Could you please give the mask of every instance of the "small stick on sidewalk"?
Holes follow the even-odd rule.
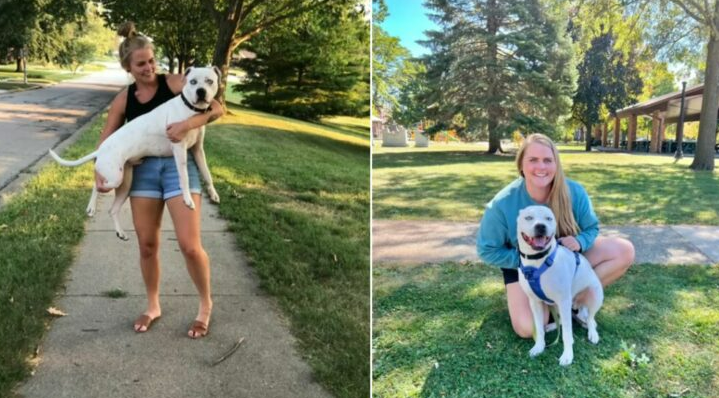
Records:
[[[226,359],[234,353],[240,346],[244,341],[246,339],[243,337],[241,337],[230,350],[229,350],[221,357],[210,365],[212,367],[220,363]]]

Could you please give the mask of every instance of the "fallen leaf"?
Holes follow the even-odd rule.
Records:
[[[60,310],[54,307],[51,307],[47,309],[47,311],[50,315],[59,317],[66,316],[67,314]]]
[[[338,262],[338,258],[337,258],[336,254],[333,253],[334,262]]]

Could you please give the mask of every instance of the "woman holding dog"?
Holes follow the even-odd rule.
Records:
[[[160,269],[159,250],[161,218],[166,204],[172,219],[179,245],[186,262],[187,269],[197,289],[200,300],[198,312],[188,331],[188,336],[194,339],[203,337],[207,334],[212,308],[209,259],[201,243],[200,232],[200,218],[201,190],[198,168],[188,151],[188,172],[190,179],[190,188],[196,207],[193,211],[184,204],[179,184],[178,172],[173,157],[147,157],[141,164],[134,167],[130,199],[133,219],[140,250],[140,266],[147,293],[147,306],[145,312],[134,321],[134,330],[139,333],[146,332],[154,321],[162,315],[159,297]],[[127,22],[119,28],[118,33],[126,39],[119,45],[120,64],[136,81],[118,94],[111,103],[106,123],[100,137],[100,143],[127,122],[152,110],[181,92],[184,84],[182,75],[166,74],[157,74],[153,46],[147,37],[137,34],[133,23]],[[180,142],[188,131],[202,126],[222,116],[224,108],[213,99],[210,112],[196,115],[184,121],[167,126],[167,137],[173,142]],[[99,191],[108,192],[102,188],[102,176],[96,174],[96,183]]]
[[[582,253],[589,261],[604,287],[612,283],[622,276],[634,261],[634,247],[627,239],[599,237],[599,222],[593,210],[590,198],[580,184],[566,178],[562,169],[556,146],[546,135],[532,134],[525,139],[516,156],[516,164],[520,176],[504,188],[487,204],[477,237],[477,248],[479,256],[487,263],[502,269],[506,290],[509,313],[513,329],[522,338],[532,338],[533,323],[529,300],[518,283],[519,254],[517,247],[517,216],[522,208],[532,205],[544,205],[550,208],[556,216],[558,239],[562,245],[573,251]],[[545,310],[545,325],[549,318],[549,313]],[[581,302],[581,292],[576,301]]]

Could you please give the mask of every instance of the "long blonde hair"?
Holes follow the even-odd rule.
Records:
[[[128,72],[130,69],[130,60],[132,52],[138,49],[142,49],[147,48],[154,49],[152,42],[145,36],[138,34],[134,23],[129,21],[122,24],[118,29],[118,34],[126,39],[119,44],[119,53],[121,66]]]
[[[558,149],[550,138],[542,134],[536,133],[530,135],[525,139],[520,147],[516,157],[516,163],[519,174],[523,177],[522,164],[526,148],[533,143],[537,143],[545,146],[551,149],[556,163],[556,172],[551,187],[547,204],[554,214],[557,221],[557,234],[559,237],[570,236],[574,236],[578,234],[579,228],[573,215],[571,198],[559,157]]]

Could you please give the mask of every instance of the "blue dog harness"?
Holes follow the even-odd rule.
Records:
[[[555,303],[546,296],[541,287],[540,278],[543,273],[553,265],[556,254],[558,250],[558,245],[553,252],[548,256],[539,268],[529,266],[525,266],[520,262],[519,268],[524,275],[533,292],[542,300],[548,304],[553,304]],[[526,255],[520,251],[520,255],[527,258],[534,259],[540,258],[546,254],[546,252],[539,253],[534,255]],[[580,263],[579,252],[574,252],[576,262],[575,273]]]

